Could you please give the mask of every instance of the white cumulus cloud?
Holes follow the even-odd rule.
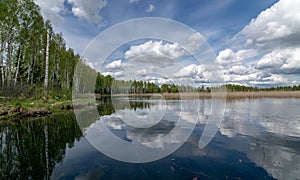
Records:
[[[146,11],[147,12],[149,13],[154,11],[156,8],[153,4],[149,4],[149,5]]]
[[[229,68],[229,73],[231,74],[235,74],[240,75],[247,74],[249,71],[249,67],[247,67],[243,65],[235,65]]]
[[[203,74],[205,71],[205,67],[202,65],[198,65],[192,64],[190,65],[189,65],[181,69],[178,73],[174,74],[175,77],[192,77],[203,76]]]
[[[135,46],[131,46],[129,50],[125,53],[125,58],[127,59],[131,59],[140,56],[149,56],[153,57],[153,59],[164,57],[167,57],[171,59],[175,59],[179,58],[185,54],[185,51],[180,47],[178,43],[168,43],[164,44],[163,41],[154,41],[150,40],[143,44]]]
[[[300,47],[298,48],[290,48],[274,50],[274,51],[265,55],[257,62],[256,67],[259,69],[269,69],[270,72],[284,74],[296,73],[299,74],[300,72]]]
[[[85,20],[91,23],[98,24],[102,21],[102,17],[100,15],[100,10],[107,6],[107,1],[105,0],[68,0],[68,3],[72,4],[72,13],[76,16]]]
[[[101,23],[102,19],[100,12],[107,4],[107,0],[67,0],[67,4],[68,3],[72,6],[71,10],[73,15],[79,18],[86,20],[87,22],[97,24]],[[41,8],[41,12],[44,18],[49,19],[53,24],[57,24],[63,20],[63,18],[62,14],[66,13],[68,11],[67,10],[64,4],[66,0],[35,0],[35,3]]]
[[[113,70],[121,68],[123,66],[122,61],[123,60],[118,60],[114,61],[106,65],[105,68],[108,70]]]
[[[257,53],[256,51],[252,49],[240,50],[236,52],[235,52],[231,49],[227,49],[220,52],[219,53],[216,59],[216,61],[217,63],[222,65],[233,64],[239,63],[243,61],[253,57],[257,55]]]
[[[205,41],[204,42],[204,37],[198,32],[195,33],[189,36],[187,41],[184,45],[184,47],[186,47],[189,52],[193,54],[198,52],[200,47]]]
[[[233,40],[237,40],[234,50],[229,48],[219,52],[216,62],[223,68],[224,76],[226,82],[239,82],[244,84],[271,85],[276,85],[280,84],[289,85],[299,84],[300,64],[300,10],[300,1],[290,0],[281,0],[269,8],[263,11],[246,26],[242,30]],[[240,44],[240,42],[245,42],[245,44]]]
[[[62,21],[62,16],[61,18],[60,13],[63,13],[65,10],[64,4],[64,0],[35,0],[35,3],[40,7],[41,11],[42,14],[45,19],[49,19],[53,24],[56,24]]]
[[[241,34],[245,35],[247,39],[248,45],[255,45],[262,46],[267,48],[276,46],[280,46],[284,44],[284,46],[290,45],[294,45],[295,41],[297,41],[297,45],[299,45],[300,35],[300,13],[299,9],[300,5],[300,1],[290,0],[281,0],[270,8],[262,12],[254,19],[242,30]]]

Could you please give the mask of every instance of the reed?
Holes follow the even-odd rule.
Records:
[[[165,99],[194,99],[201,98],[199,99],[214,98],[225,98],[229,99],[246,98],[300,98],[300,91],[258,91],[254,92],[214,92],[210,93],[210,92],[189,93],[167,93],[157,94],[160,95]],[[121,95],[116,95],[114,96],[118,96],[141,97],[150,97],[154,95],[155,94],[119,94]]]

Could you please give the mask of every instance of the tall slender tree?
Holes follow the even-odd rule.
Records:
[[[50,34],[49,29],[47,29],[46,32],[46,44],[45,59],[45,73],[44,88],[46,92],[48,88],[48,75],[49,71],[48,73],[49,69],[49,54]]]

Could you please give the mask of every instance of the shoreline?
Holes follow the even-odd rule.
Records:
[[[127,97],[125,96],[132,97],[151,97],[154,95],[161,96],[165,99],[194,99],[199,98],[199,99],[220,98],[233,99],[254,98],[300,98],[300,91],[252,91],[248,92],[211,92],[213,93],[207,92],[202,92],[196,93],[198,92],[180,93],[159,93],[139,94],[116,94],[111,96],[118,97]]]
[[[63,101],[50,99],[46,100],[35,100],[25,99],[19,100],[13,99],[15,100],[7,100],[4,102],[0,102],[0,121],[11,120],[19,120],[25,118],[30,118],[28,119],[46,117],[52,114],[61,113],[68,110],[72,110],[75,108],[81,108],[85,106],[90,106],[89,101],[83,101],[78,104],[74,105],[72,100],[65,100]],[[202,99],[234,99],[246,99],[269,98],[300,98],[300,91],[255,91],[257,92],[251,91],[253,92],[215,92],[211,93],[209,92],[169,93],[159,93],[137,94],[121,94],[109,95],[89,94],[83,97],[88,98],[96,98],[96,100],[101,100],[102,98],[109,97],[149,97],[147,98],[153,97],[157,99],[176,100],[183,99],[181,100]]]
[[[13,99],[5,99],[4,101],[0,102],[0,122],[7,121],[11,121],[15,123],[20,123],[21,119],[37,119],[47,117],[53,114],[60,113],[66,110],[68,110],[72,109],[72,101],[65,101],[67,100],[62,101],[51,99],[46,99],[42,100],[42,99],[35,100],[31,98],[15,98]]]

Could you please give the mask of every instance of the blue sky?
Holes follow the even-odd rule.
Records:
[[[289,0],[253,0],[249,1],[245,0],[84,0],[35,0],[41,8],[44,17],[51,20],[56,32],[62,32],[68,46],[74,49],[78,53],[82,55],[89,42],[93,39],[100,33],[118,23],[136,18],[149,17],[161,17],[175,20],[188,26],[199,32],[208,43],[215,53],[217,57],[214,63],[218,64],[224,74],[224,82],[231,83],[259,86],[291,85],[300,84],[299,74],[300,70],[299,50],[300,44],[300,34],[298,28],[300,24],[299,16],[300,8],[299,1]],[[147,48],[157,46],[166,48],[165,43],[158,44],[153,41],[152,44],[148,44]],[[122,47],[124,55],[135,44]],[[198,65],[193,69],[185,68],[195,72],[199,72],[195,69],[203,68]],[[124,58],[116,59],[120,67],[125,57]],[[146,44],[140,43],[141,48]]]

